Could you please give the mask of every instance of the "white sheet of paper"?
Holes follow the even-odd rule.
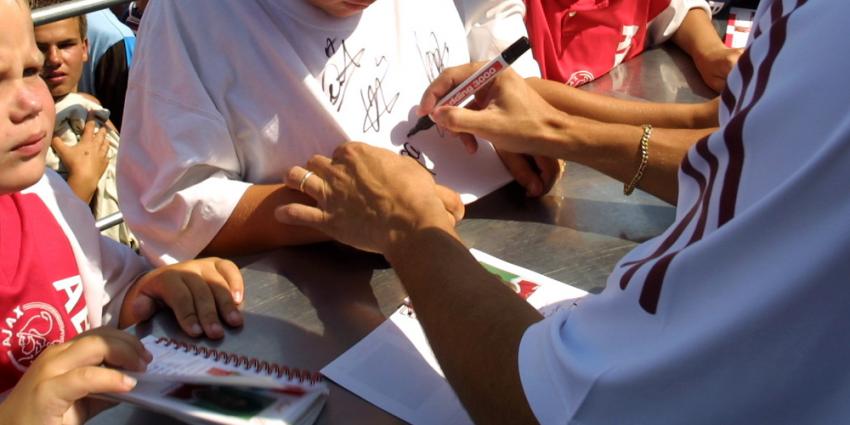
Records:
[[[454,392],[444,377],[419,322],[407,307],[402,306],[387,320],[366,337],[321,370],[326,377],[386,411],[413,424],[465,424],[472,423]],[[503,276],[513,276],[514,289],[522,293],[531,292],[526,301],[547,316],[571,304],[563,301],[585,296],[587,292],[473,249],[472,253],[481,264],[503,271]]]

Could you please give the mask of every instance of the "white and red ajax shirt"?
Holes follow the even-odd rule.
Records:
[[[69,241],[48,209],[37,195],[15,193],[0,196],[0,304],[0,372],[0,393],[11,388],[39,354],[50,345],[67,341],[88,328],[86,303],[82,296],[83,285]]]
[[[647,48],[663,42],[672,37],[690,9],[698,7],[710,15],[708,4],[703,0],[526,0],[526,23],[534,55],[541,68],[543,78],[566,83],[572,86],[579,86],[600,77],[622,62],[638,55]]]
[[[49,345],[68,341],[85,330],[107,324],[116,325],[124,295],[138,276],[150,268],[147,262],[128,248],[100,234],[97,230],[90,210],[55,172],[47,170],[45,176],[33,186],[18,193],[0,195],[0,395],[13,387],[35,358]]]

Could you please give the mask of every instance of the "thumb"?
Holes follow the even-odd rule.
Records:
[[[64,406],[58,408],[56,413],[64,413],[74,402],[92,394],[115,392],[128,392],[136,386],[136,379],[118,370],[95,366],[87,366],[74,369],[56,378],[55,385],[51,385],[53,392],[58,399],[64,402]]]
[[[59,157],[63,158],[69,148],[61,138],[57,136],[54,136],[51,141],[51,146]]]
[[[291,203],[276,208],[274,213],[275,217],[279,222],[290,225],[310,227],[323,232],[327,231],[327,222],[329,217],[327,213],[320,208],[296,203]]]
[[[130,310],[134,323],[142,322],[150,318],[157,311],[157,307],[155,299],[141,292],[132,302],[130,306]]]
[[[458,133],[469,133],[489,140],[486,134],[488,129],[492,127],[494,121],[491,113],[486,110],[472,110],[464,108],[451,106],[443,106],[434,110],[431,115],[432,120],[438,125],[448,130]]]

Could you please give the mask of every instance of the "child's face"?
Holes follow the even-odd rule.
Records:
[[[332,16],[341,18],[351,16],[361,12],[372,4],[376,0],[306,0],[311,4],[321,9],[328,14]]]
[[[43,57],[35,45],[29,13],[14,0],[0,0],[0,194],[19,191],[37,182],[44,173],[46,152],[51,140],[55,116],[54,104],[46,85],[39,75],[42,65]]]
[[[47,84],[54,99],[59,99],[70,93],[77,91],[77,87],[82,75],[83,65],[88,59],[88,47],[87,42],[80,33],[80,23],[78,18],[71,18],[35,27],[35,36],[36,44],[45,57],[43,72],[44,79]]]

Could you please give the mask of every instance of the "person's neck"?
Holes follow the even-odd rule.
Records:
[[[59,96],[55,96],[53,97],[54,103],[58,103],[61,101],[70,94],[78,92],[77,91],[75,88],[74,90]]]

